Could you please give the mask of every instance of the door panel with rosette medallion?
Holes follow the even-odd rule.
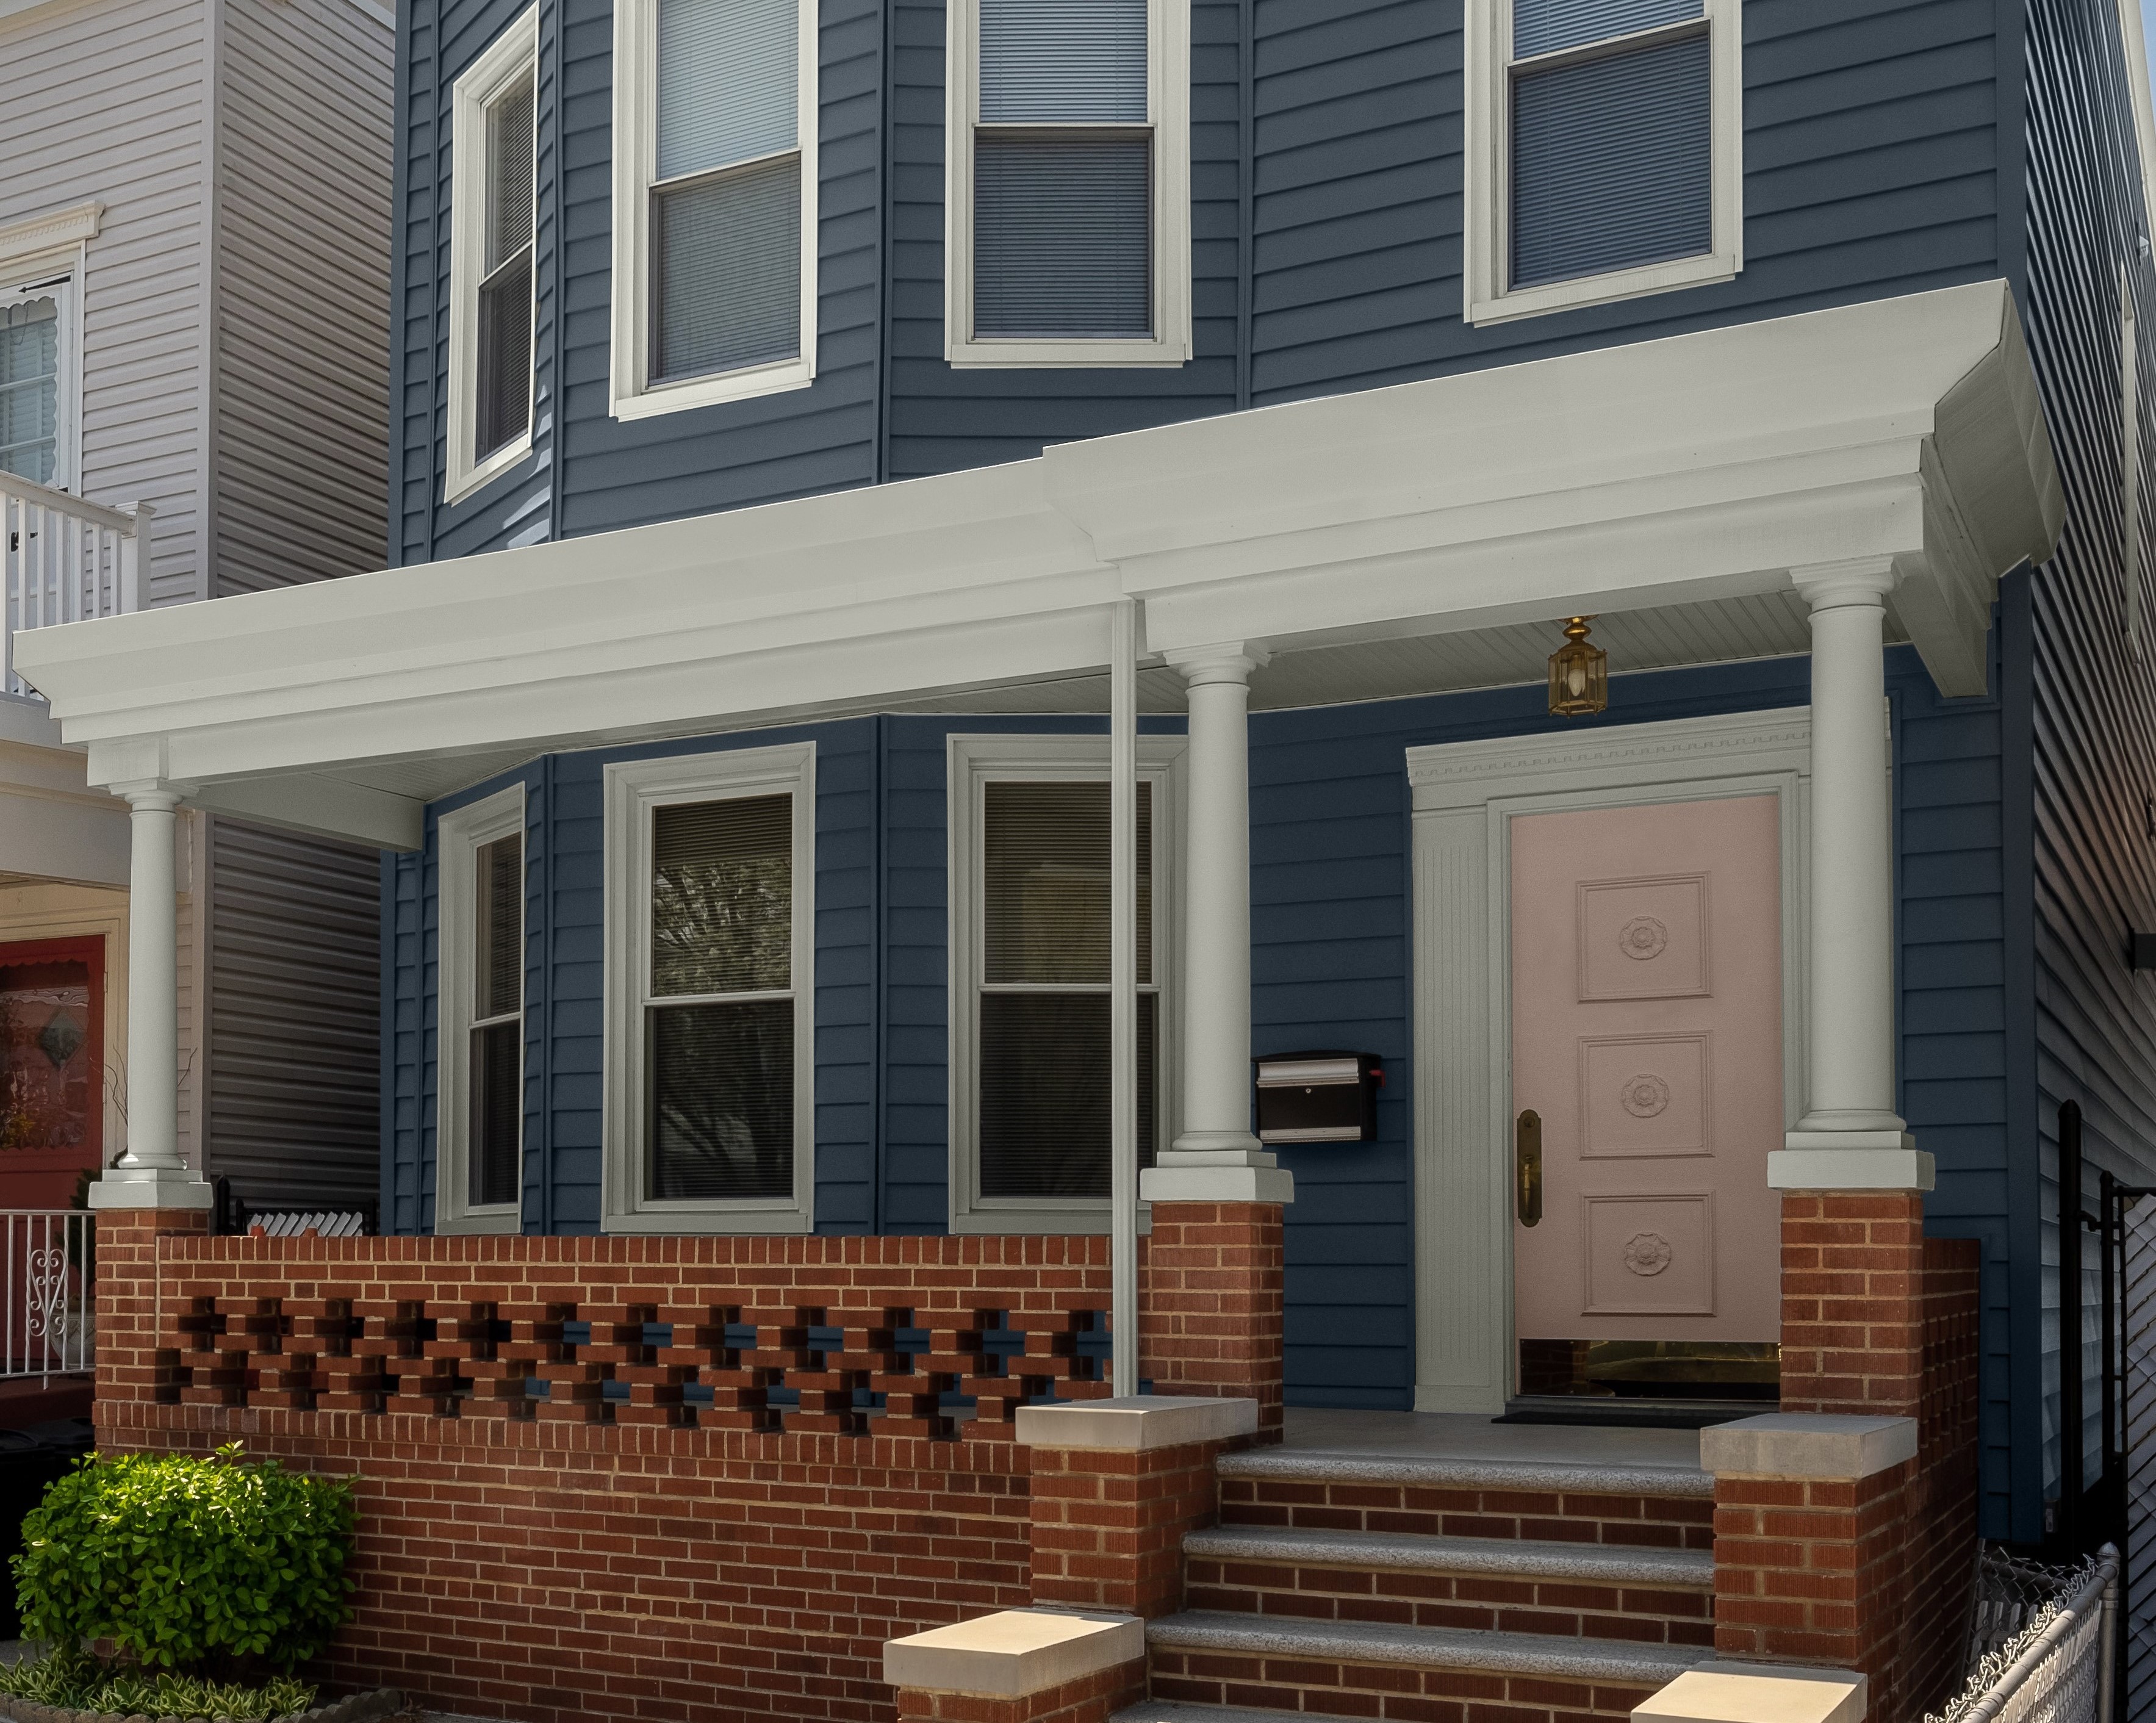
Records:
[[[1779,810],[1774,795],[1753,795],[1516,816],[1510,823],[1512,1049],[1515,1129],[1514,1255],[1519,1391],[1666,1397],[1763,1397],[1773,1394],[1779,1323],[1779,1222],[1765,1164],[1784,1129]]]

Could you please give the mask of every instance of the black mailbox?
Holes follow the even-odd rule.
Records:
[[[1376,1092],[1383,1081],[1381,1063],[1377,1055],[1349,1052],[1321,1051],[1271,1055],[1255,1060],[1257,1134],[1263,1143],[1276,1144],[1365,1141],[1375,1139]]]

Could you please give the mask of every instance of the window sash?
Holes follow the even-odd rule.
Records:
[[[790,50],[792,103],[735,104],[696,115],[666,106],[692,90],[703,100],[725,102],[726,79],[693,78],[660,62],[665,0],[618,0],[613,10],[615,57],[611,410],[617,419],[634,419],[806,386],[814,378],[817,330],[817,12],[810,0],[708,15],[720,28],[669,33],[669,49],[740,77],[757,75]],[[751,181],[777,166],[790,167],[783,206],[742,188],[746,212],[713,193],[732,176]]]
[[[440,815],[435,836],[439,912],[435,1230],[444,1234],[512,1232],[521,1225],[525,1124],[526,863],[524,792],[521,783]]]
[[[609,888],[608,965],[627,974],[625,998],[608,982],[608,1154],[606,1224],[609,1231],[701,1230],[790,1232],[808,1227],[813,1137],[813,975],[814,751],[799,746],[742,750],[737,759],[665,759],[608,767],[608,871],[622,886]],[[779,1062],[710,1065],[713,1054],[771,1053]],[[767,863],[780,867],[775,908]],[[683,940],[666,941],[668,927],[685,930]]]
[[[1078,1204],[1098,1207],[1108,1201],[1108,1189],[1058,1188],[1055,1181],[1039,1178],[1024,1190],[1009,1176],[1030,1159],[1023,1146],[991,1144],[991,1000],[1029,1000],[1040,1003],[1112,998],[1112,983],[1107,980],[993,980],[988,978],[995,948],[992,939],[991,808],[998,785],[1107,784],[1105,774],[1034,774],[1013,769],[983,774],[977,782],[969,859],[973,887],[969,965],[974,1000],[968,1079],[973,1099],[971,1206],[979,1210]],[[1166,1122],[1164,963],[1167,918],[1158,912],[1163,902],[1164,849],[1161,839],[1167,785],[1163,776],[1145,771],[1139,778],[1142,823],[1152,840],[1142,849],[1147,864],[1137,882],[1142,913],[1137,918],[1137,934],[1145,943],[1138,955],[1140,1118],[1138,1129],[1141,1165],[1150,1166]],[[1111,1064],[1100,1068],[1101,1139],[1080,1145],[1081,1156],[1097,1162],[1105,1180],[1110,1152],[1106,1093],[1111,1084]],[[1104,795],[1099,809],[1103,842],[1111,809]],[[1102,1049],[1111,1061],[1112,1044]]]

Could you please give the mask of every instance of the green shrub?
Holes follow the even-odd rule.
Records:
[[[223,1665],[261,1660],[285,1669],[315,1654],[349,1614],[345,1597],[353,1587],[344,1574],[356,1523],[350,1482],[287,1472],[275,1460],[246,1463],[237,1444],[208,1458],[179,1455],[90,1455],[50,1487],[23,1524],[23,1552],[13,1560],[23,1635],[66,1648],[102,1638],[140,1664],[192,1671],[213,1659]]]
[[[273,1677],[256,1686],[210,1682],[166,1671],[152,1672],[133,1667],[115,1668],[80,1653],[57,1652],[45,1658],[0,1667],[0,1692],[54,1708],[148,1717],[226,1718],[239,1723],[290,1716],[313,1705],[317,1689],[290,1675]]]

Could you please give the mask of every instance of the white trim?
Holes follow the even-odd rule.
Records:
[[[603,1230],[614,1233],[804,1233],[812,1230],[814,1186],[816,750],[812,742],[612,764],[604,768]],[[653,810],[660,805],[767,795],[778,790],[792,795],[792,994],[795,1008],[793,1191],[790,1197],[719,1203],[650,1199],[643,1196],[644,1024],[649,957],[649,835]]]
[[[521,1226],[522,1153],[519,1156],[520,1198],[511,1203],[477,1206],[467,1202],[470,1175],[469,1108],[470,1006],[475,964],[473,942],[478,916],[474,862],[480,848],[503,837],[526,833],[526,790],[521,782],[440,816],[437,823],[436,855],[439,914],[437,937],[437,1078],[434,1232],[439,1235],[517,1232]],[[520,1012],[524,1009],[524,964],[520,963]]]
[[[1513,1380],[1511,1176],[1510,821],[1520,815],[1768,794],[1779,798],[1784,1124],[1800,1118],[1804,1092],[1811,724],[1808,707],[1628,726],[1574,735],[1552,734],[1410,748],[1405,756],[1413,800],[1413,919],[1417,1410],[1500,1412]]]
[[[2122,460],[2120,472],[2122,598],[2129,651],[2137,661],[2143,656],[2143,613],[2140,399],[2137,310],[2133,277],[2138,260],[2130,255],[2119,268],[2119,313]]]
[[[1463,90],[1465,134],[1463,314],[1471,324],[1489,324],[1732,279],[1743,267],[1743,48],[1741,0],[1703,0],[1704,26],[1710,36],[1712,175],[1710,248],[1707,254],[1517,290],[1508,285],[1510,188],[1508,154],[1512,0],[1466,0]]]
[[[978,54],[979,0],[951,0],[947,26],[945,239],[945,330],[947,361],[961,368],[1157,368],[1181,366],[1193,357],[1191,265],[1190,111],[1190,0],[1148,0],[1149,112],[1153,137],[1152,309],[1154,335],[1151,339],[1049,340],[977,339],[973,337],[973,136],[978,112]]]
[[[444,503],[454,504],[521,460],[532,450],[536,387],[530,376],[525,432],[480,460],[475,459],[479,296],[485,270],[486,198],[485,193],[491,165],[487,157],[485,110],[510,85],[527,75],[534,86],[532,326],[536,332],[537,274],[536,226],[538,7],[529,6],[454,83],[451,141],[451,246],[448,379],[448,440],[444,480]]]
[[[799,351],[794,358],[674,382],[654,383],[649,380],[651,283],[649,203],[656,163],[658,0],[615,0],[613,41],[613,275],[610,363],[610,411],[615,419],[631,419],[806,388],[816,376],[818,334],[819,85],[818,0],[797,0],[798,39],[796,136],[802,167]]]
[[[105,206],[96,200],[89,200],[64,208],[0,224],[0,276],[20,275],[31,267],[67,258],[98,234]]]
[[[2064,499],[2009,285],[1997,280],[1050,446],[1036,459],[774,503],[525,547],[18,635],[15,657],[101,784],[141,776],[141,762],[218,795],[248,779],[249,818],[287,824],[279,804],[304,791],[326,830],[401,845],[415,826],[398,760],[469,763],[471,784],[541,752],[691,738],[984,688],[1096,674],[1109,664],[1114,605],[1142,599],[1149,654],[1244,640],[1287,651],[1790,591],[1790,568],[1879,556],[1895,560],[1895,611],[1944,692],[1982,693],[1989,606],[2003,573],[2052,553]],[[1518,675],[1509,635],[1486,658],[1499,683]],[[1353,697],[1353,655],[1337,654],[1342,697]]]
[[[952,1232],[1106,1233],[1111,1216],[1108,1196],[1037,1205],[978,1197],[977,1094],[978,940],[983,905],[977,855],[984,785],[992,781],[1107,780],[1110,774],[1109,739],[1106,735],[952,734],[947,738],[949,1226]],[[1182,837],[1184,826],[1183,737],[1147,735],[1137,738],[1137,779],[1153,786],[1153,971],[1158,997],[1160,1117],[1156,1124],[1156,1150],[1173,1143],[1181,1119],[1180,1017],[1175,961],[1178,946]]]
[[[56,307],[55,448],[54,472],[47,481],[49,489],[80,493],[81,466],[83,343],[81,306],[82,249],[80,244],[71,249],[28,260],[32,266],[15,271],[13,285],[0,277],[0,311],[12,305],[51,298]]]
[[[2152,107],[2150,67],[2141,11],[2141,0],[2117,0],[2126,80],[2133,111],[2141,193],[2138,228],[2143,236],[2156,240],[2156,107]]]

